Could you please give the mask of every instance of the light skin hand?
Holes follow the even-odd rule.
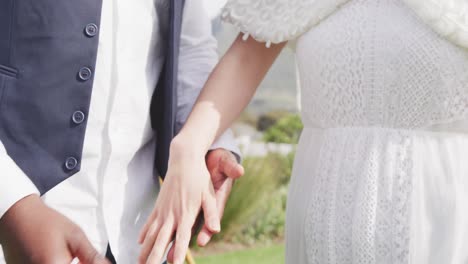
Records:
[[[207,168],[208,168],[214,188],[218,212],[220,219],[222,219],[223,213],[235,179],[238,179],[244,175],[244,168],[238,163],[233,153],[224,149],[216,149],[209,152],[206,157]],[[205,223],[197,237],[197,244],[202,247],[208,244],[214,234],[209,229]],[[171,264],[174,260],[174,247],[171,247],[168,254],[168,260]]]
[[[101,257],[88,240],[86,236],[80,228],[65,217],[54,210],[46,206],[37,195],[31,195],[19,201],[11,208],[7,212],[0,220],[0,242],[2,245],[5,257],[6,263],[37,264],[49,263],[54,264],[71,263],[75,257],[79,259],[81,264],[110,264],[105,258]]]
[[[179,264],[183,263],[187,251],[191,236],[193,226],[201,208],[205,217],[206,225],[210,232],[215,233],[220,232],[220,222],[214,188],[208,171],[203,153],[191,153],[175,138],[171,145],[169,168],[165,181],[158,196],[154,210],[149,218],[142,231],[139,242],[142,243],[142,247],[139,259],[139,263],[144,263],[159,264],[163,261],[164,255],[169,243],[175,238],[174,249],[174,263]]]

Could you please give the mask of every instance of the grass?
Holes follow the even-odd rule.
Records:
[[[208,256],[204,257],[200,257],[196,259],[196,264],[240,264],[238,263],[247,264],[279,264],[284,263],[284,245],[276,245],[274,246],[259,248],[249,249],[238,251],[222,254]]]
[[[246,174],[242,178],[238,180],[234,186],[225,210],[222,222],[222,233],[214,238],[218,241],[246,244],[251,245],[274,240],[282,237],[284,224],[284,207],[285,195],[283,191],[289,180],[292,163],[292,157],[285,157],[274,154],[270,154],[265,157],[257,158],[245,158],[244,163]]]

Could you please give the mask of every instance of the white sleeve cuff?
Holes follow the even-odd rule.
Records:
[[[32,182],[8,155],[5,150],[3,145],[0,141],[0,218],[17,202],[27,196],[34,194],[40,194],[36,186]]]
[[[211,147],[210,150],[218,149],[222,148],[232,152],[235,155],[238,162],[241,163],[242,159],[238,145],[231,130],[228,130],[218,138]]]

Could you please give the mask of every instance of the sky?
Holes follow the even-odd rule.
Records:
[[[206,10],[207,10],[210,17],[213,18],[218,14],[220,9],[223,7],[227,0],[203,0]]]

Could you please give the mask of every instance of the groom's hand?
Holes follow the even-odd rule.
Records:
[[[212,182],[215,190],[215,195],[217,202],[217,207],[219,214],[221,220],[222,218],[226,203],[231,192],[234,181],[244,175],[244,168],[238,163],[234,154],[228,150],[222,149],[216,149],[209,152],[206,157],[207,167],[210,173]],[[209,231],[208,227],[205,224],[198,235],[197,242],[199,246],[206,246],[214,234]],[[169,252],[168,257],[169,262],[173,261],[174,248],[172,247]]]
[[[7,212],[0,220],[0,242],[3,248],[5,259],[7,263],[20,264],[67,263],[71,263],[75,257],[79,258],[81,264],[109,264],[106,260],[99,256],[80,228],[65,217],[54,210],[46,206],[37,195],[31,195],[19,201],[11,208]]]
[[[211,175],[211,179],[215,190],[218,210],[220,218],[221,220],[222,218],[227,201],[231,192],[234,181],[235,180],[243,176],[244,172],[244,168],[238,163],[236,158],[232,152],[224,149],[217,149],[209,152],[206,157],[207,167]],[[214,234],[210,232],[206,225],[204,225],[199,234],[197,240],[198,246],[206,246]]]

